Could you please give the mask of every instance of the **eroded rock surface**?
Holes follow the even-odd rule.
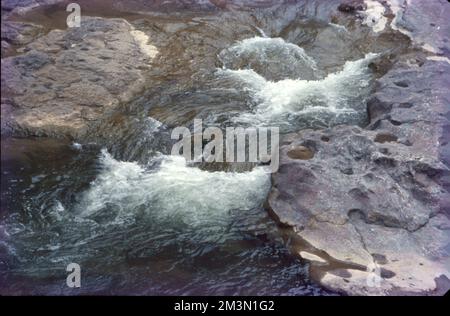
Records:
[[[302,257],[312,263],[311,273],[320,283],[329,288],[349,294],[387,295],[404,293],[441,294],[450,289],[450,260],[449,145],[450,64],[444,60],[430,60],[419,63],[414,54],[396,63],[377,83],[376,91],[367,104],[371,123],[364,129],[348,126],[342,126],[324,130],[307,130],[285,136],[281,150],[279,173],[272,175],[273,185],[268,201],[271,212],[280,223],[292,227],[298,240],[294,247]],[[300,159],[292,153],[293,148],[308,148],[315,155],[309,159]]]
[[[431,1],[409,0],[391,0],[389,3],[391,12],[395,15],[391,23],[391,27],[409,36],[418,44],[428,51],[440,54],[445,54],[448,58],[450,55],[450,44],[448,40],[448,35],[450,32],[450,25],[448,22],[448,17],[450,14],[450,7],[447,1],[443,0]]]
[[[147,36],[122,19],[107,19],[86,17],[80,28],[70,28],[66,30],[53,30],[24,47],[25,54],[2,59],[2,133],[13,132],[17,134],[44,136],[64,136],[77,137],[84,134],[93,124],[120,104],[128,102],[144,87],[145,81],[144,70],[149,68],[151,60],[157,53],[157,48],[148,43]]]
[[[442,0],[434,2],[414,1],[348,1],[341,5],[336,1],[305,1],[295,10],[281,7],[268,18],[256,10],[254,14],[230,11],[246,1],[213,1],[207,6],[213,10],[231,10],[222,12],[222,19],[211,21],[208,16],[174,20],[152,17],[151,21],[136,22],[146,33],[137,30],[124,19],[83,17],[82,27],[63,30],[52,30],[46,35],[40,26],[25,22],[9,21],[2,30],[2,51],[12,45],[21,46],[21,55],[2,58],[2,134],[49,136],[79,138],[104,123],[104,118],[140,94],[146,87],[146,75],[158,76],[164,84],[151,87],[155,91],[146,103],[151,104],[149,115],[167,124],[176,126],[205,112],[211,112],[211,105],[225,103],[214,93],[205,93],[197,83],[211,75],[211,69],[221,66],[216,55],[235,41],[253,35],[285,38],[288,42],[301,43],[308,53],[318,59],[327,72],[336,71],[347,60],[352,60],[368,51],[383,52],[383,59],[371,65],[378,75],[377,86],[367,105],[370,123],[366,128],[340,126],[324,130],[308,130],[288,135],[283,140],[280,171],[273,176],[273,187],[268,200],[271,212],[278,221],[292,228],[298,240],[293,245],[301,257],[312,262],[312,277],[328,288],[350,294],[441,293],[449,288],[450,268],[449,255],[450,229],[449,164],[449,77],[447,4]],[[12,0],[2,2],[2,9],[25,12],[36,6],[60,1]],[[162,1],[137,1],[111,1],[111,5],[121,9],[130,8],[135,12],[161,5]],[[104,130],[112,134],[125,119],[120,113]],[[229,93],[227,109],[241,109],[243,101]],[[302,16],[314,16],[328,26],[319,28],[302,20]],[[407,36],[424,51],[405,51],[410,42],[403,39]],[[159,67],[149,67],[157,54]],[[258,5],[271,5],[273,1],[257,1]],[[147,37],[149,29],[155,31],[150,42]],[[338,57],[329,58],[331,46]],[[259,29],[247,22],[250,15]],[[222,28],[223,21],[236,27]]]

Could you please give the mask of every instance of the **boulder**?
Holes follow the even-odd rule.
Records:
[[[447,62],[427,61],[422,66],[412,67],[405,63],[399,63],[378,81],[378,87],[369,103],[371,122],[366,129],[349,126],[340,126],[324,130],[306,130],[286,136],[280,151],[280,169],[272,178],[273,185],[268,201],[269,210],[279,222],[290,227],[299,241],[294,247],[296,251],[312,254],[319,258],[311,260],[311,274],[325,287],[348,294],[379,295],[420,293],[425,294],[442,293],[450,288],[450,283],[436,281],[450,279],[450,231],[449,182],[450,170],[447,158],[443,158],[448,152],[450,94],[448,90],[450,66]],[[305,151],[315,153],[305,159]],[[309,260],[310,255],[303,258]]]
[[[82,19],[81,27],[69,28],[65,30],[53,30],[23,47],[23,54],[2,59],[2,115],[2,134],[13,132],[15,135],[28,136],[49,136],[77,138],[83,135],[106,115],[121,105],[128,102],[145,87],[145,70],[149,68],[151,61],[157,52],[156,47],[149,44],[147,35],[136,29],[124,19],[110,19],[86,17]]]

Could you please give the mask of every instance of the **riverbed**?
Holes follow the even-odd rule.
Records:
[[[264,207],[271,185],[271,177],[260,166],[227,168],[220,166],[201,168],[189,164],[183,158],[170,156],[170,131],[177,126],[192,127],[194,117],[203,119],[205,126],[228,127],[278,126],[282,135],[307,129],[324,129],[339,125],[366,126],[368,122],[366,102],[372,91],[374,80],[381,74],[372,67],[380,58],[402,48],[403,42],[393,43],[390,37],[366,40],[371,28],[343,19],[342,25],[329,22],[324,15],[326,4],[318,5],[315,12],[302,5],[290,4],[228,11],[207,8],[139,11],[117,10],[109,7],[89,5],[84,13],[88,19],[94,17],[125,19],[137,29],[145,33],[158,52],[146,73],[146,88],[81,137],[54,139],[31,137],[2,139],[2,168],[0,241],[0,293],[8,294],[243,295],[334,295],[318,285],[309,277],[309,264],[291,249],[288,236],[271,218]],[[40,37],[57,28],[64,29],[66,14],[62,5],[52,5],[10,19],[41,25]],[[65,281],[67,265],[73,261],[81,266],[82,286],[78,289],[67,288]],[[23,47],[14,47],[13,57],[24,53]]]

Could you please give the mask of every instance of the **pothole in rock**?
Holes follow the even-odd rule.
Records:
[[[314,156],[314,152],[310,149],[304,146],[296,146],[288,150],[287,154],[289,158],[293,159],[308,160],[313,158]]]

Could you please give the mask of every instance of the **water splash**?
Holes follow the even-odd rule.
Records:
[[[121,216],[144,205],[147,211],[157,220],[178,220],[193,225],[201,224],[222,216],[231,210],[238,209],[243,211],[260,206],[264,200],[270,185],[270,180],[262,168],[255,168],[251,171],[243,173],[211,172],[188,166],[184,158],[177,156],[159,156],[160,166],[155,170],[148,170],[134,162],[116,161],[106,150],[102,150],[100,160],[102,167],[102,171],[85,194],[80,205],[81,217],[90,217],[105,208],[115,207],[119,208]]]
[[[369,53],[362,59],[346,62],[342,70],[331,74],[320,80],[300,80],[286,79],[278,81],[270,81],[251,69],[238,70],[224,69],[218,69],[217,75],[224,80],[236,82],[236,86],[242,86],[243,90],[248,92],[254,105],[252,112],[245,112],[235,117],[231,120],[235,123],[258,125],[277,124],[281,126],[295,124],[299,117],[310,118],[309,114],[319,116],[328,114],[327,121],[330,116],[354,116],[360,119],[365,117],[365,101],[370,92],[370,85],[372,76],[368,65],[378,54]]]
[[[287,78],[296,79],[310,79],[315,78],[317,69],[316,62],[300,47],[294,44],[287,42],[281,38],[272,38],[255,36],[256,37],[245,39],[224,50],[219,54],[219,58],[222,62],[224,68],[233,69],[242,69],[240,68],[252,69],[264,77],[275,80]]]

